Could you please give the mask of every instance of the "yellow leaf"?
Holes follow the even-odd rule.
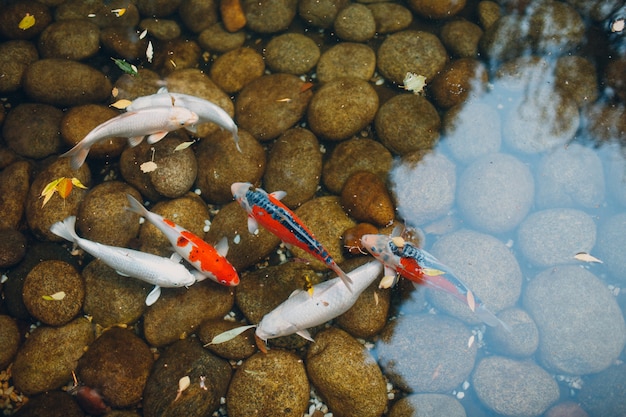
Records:
[[[117,8],[119,9],[114,9],[110,11],[116,15],[116,17],[120,17],[124,15],[127,9],[125,8]]]
[[[157,164],[152,161],[148,161],[140,165],[140,168],[142,172],[147,173],[154,171],[158,168]]]
[[[34,16],[29,14],[30,13],[26,13],[26,14],[19,23],[18,26],[21,30],[26,30],[34,26],[36,22],[36,20]]]
[[[584,262],[588,262],[603,263],[603,261],[585,252],[579,252],[573,257],[576,259]]]
[[[59,301],[64,299],[66,295],[66,293],[62,291],[49,295],[44,295],[41,297],[45,300],[50,301]]]
[[[57,192],[58,192],[60,197],[64,199],[68,197],[71,192],[73,187],[72,180],[68,178],[63,178],[59,183],[56,188]]]
[[[174,151],[180,151],[185,149],[192,145],[195,142],[193,141],[187,141],[189,142],[184,142],[175,147]]]
[[[41,196],[44,196],[50,193],[54,193],[56,190],[57,185],[66,177],[61,177],[57,179],[52,181],[46,185],[41,194]]]
[[[129,100],[125,99],[121,99],[111,104],[110,106],[119,109],[124,109],[129,106],[132,102]]]
[[[71,179],[71,181],[73,185],[78,187],[82,189],[87,189],[87,187],[80,182],[80,180],[74,177],[74,178]]]
[[[475,310],[475,299],[473,294],[471,290],[468,290],[467,295],[467,303],[471,311],[474,312]]]

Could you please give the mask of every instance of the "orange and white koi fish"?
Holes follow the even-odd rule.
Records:
[[[321,261],[338,275],[349,289],[352,281],[349,276],[337,265],[328,252],[296,215],[279,200],[287,194],[283,191],[278,191],[270,194],[259,188],[253,191],[251,190],[252,184],[248,183],[232,183],[231,188],[234,197],[248,213],[248,228],[250,233],[256,233],[259,223],[265,228],[281,239],[286,244],[297,246]]]
[[[183,286],[188,287],[203,278],[188,270],[181,264],[171,259],[125,248],[106,245],[79,237],[75,231],[76,216],[69,216],[65,220],[53,224],[49,229],[52,233],[74,243],[93,256],[101,260],[120,275],[133,277],[154,285],[154,289],[150,292],[146,299],[146,304],[150,306],[156,302],[160,296],[162,287],[174,288]]]
[[[397,274],[418,284],[449,293],[466,304],[486,324],[493,327],[501,326],[510,331],[510,327],[496,317],[473,292],[469,289],[465,283],[451,272],[449,268],[444,265],[428,252],[417,247],[398,236],[394,237],[376,234],[366,234],[361,237],[362,246],[385,266],[385,277],[381,282],[381,287],[388,287],[394,284]],[[391,283],[388,278],[392,278]]]
[[[149,144],[155,143],[162,139],[166,134],[177,129],[195,124],[198,120],[198,115],[184,107],[175,106],[165,106],[146,108],[121,114],[99,125],[92,130],[77,144],[67,152],[60,157],[71,157],[71,168],[75,170],[82,166],[92,146],[102,140],[114,137],[128,137],[130,146],[137,146],[147,135]]]
[[[171,243],[174,249],[180,256],[191,264],[200,273],[218,283],[227,286],[235,286],[239,284],[239,276],[236,270],[225,257],[229,249],[227,239],[223,238],[215,248],[196,235],[171,221],[159,215],[148,210],[131,195],[126,194],[130,205],[129,210],[138,214],[146,219],[161,231]]]
[[[132,111],[150,107],[172,105],[185,107],[198,115],[198,119],[197,123],[214,123],[222,128],[231,132],[237,148],[240,152],[238,130],[237,126],[227,112],[217,105],[207,100],[195,96],[179,93],[173,93],[165,91],[151,95],[136,98],[126,109]],[[195,125],[185,126],[190,131],[195,132]]]
[[[255,333],[256,337],[265,342],[269,339],[293,334],[297,334],[308,340],[313,341],[307,329],[327,322],[342,314],[352,307],[360,295],[381,273],[383,268],[380,262],[372,261],[353,270],[349,275],[353,283],[352,292],[341,282],[339,277],[314,285],[312,295],[306,290],[296,290],[281,304],[269,313],[264,316],[257,326]]]

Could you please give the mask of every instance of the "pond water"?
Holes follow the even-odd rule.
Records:
[[[82,61],[107,76],[120,93],[77,103],[40,99],[68,116],[72,108],[155,93],[161,85],[188,94],[207,92],[199,75],[176,79],[178,71],[197,67],[221,81],[211,97],[230,113],[239,127],[242,149],[260,153],[259,159],[240,163],[229,132],[222,141],[215,126],[195,133],[205,139],[183,150],[199,167],[175,196],[128,174],[116,145],[86,161],[93,174],[75,171],[92,188],[115,178],[152,203],[180,199],[189,190],[203,197],[200,226],[209,241],[231,224],[238,229],[223,232],[231,246],[229,258],[243,277],[236,296],[221,287],[191,286],[187,291],[163,289],[164,300],[119,324],[132,330],[119,339],[138,351],[151,349],[138,390],[138,398],[109,394],[103,382],[104,401],[131,415],[162,415],[171,405],[174,415],[260,415],[465,416],[617,416],[626,414],[626,323],[626,151],[626,39],[621,26],[625,6],[616,1],[572,2],[469,2],[463,8],[429,19],[425,1],[389,3],[401,7],[360,17],[360,7],[341,18],[354,24],[332,30],[327,16],[306,15],[307,2],[281,2],[280,8],[298,13],[281,28],[283,15],[257,26],[264,4],[243,1],[250,22],[232,48],[248,47],[238,59],[247,65],[213,71],[224,51],[211,50],[192,17],[207,10],[191,0],[156,19],[147,39],[169,24],[184,30],[169,41],[155,41],[155,63],[144,55],[147,47],[138,23],[129,26],[142,50],[129,52],[128,63],[156,71],[139,82],[111,63],[111,43]],[[306,343],[297,336],[269,341],[271,356],[253,352],[237,357],[190,359],[194,350],[175,341],[180,337],[207,343],[203,321],[227,319],[255,324],[270,308],[244,305],[242,294],[283,300],[288,296],[261,277],[263,271],[284,265],[285,248],[272,239],[260,243],[248,236],[243,214],[231,221],[219,220],[230,211],[230,194],[206,184],[224,177],[253,182],[273,192],[264,163],[286,130],[295,126],[312,130],[319,155],[312,192],[290,207],[342,193],[329,178],[329,162],[347,141],[376,141],[391,162],[382,176],[395,204],[396,222],[419,236],[419,244],[470,289],[460,297],[401,279],[393,289],[370,293],[388,299],[384,329],[366,337],[341,336],[318,327],[323,342]],[[251,95],[272,111],[275,102],[294,104],[287,112],[264,113],[243,103],[244,85],[278,72],[257,65],[271,41],[284,32],[306,35],[323,54],[338,45],[359,43],[378,55],[362,86],[352,79],[340,87],[355,95],[354,117],[366,122],[332,118],[320,109],[321,123],[310,108],[323,91],[321,69],[311,66],[297,77],[265,82],[281,92],[276,96],[260,87]],[[15,349],[24,369],[26,335],[36,327],[69,326],[94,306],[81,306],[63,324],[43,324],[21,300],[25,277],[33,267],[32,259],[3,267],[1,315],[20,329]],[[69,147],[60,143],[52,151],[39,156],[14,141],[6,125],[15,107],[45,97],[17,83],[18,87],[1,93],[4,105],[3,162],[26,158],[39,176]],[[66,399],[42,400],[44,391],[66,394],[74,369],[92,385],[102,383],[88,371],[105,371],[78,361],[81,353],[55,371],[60,383],[18,382],[34,403],[67,407]],[[91,258],[70,259],[64,243],[47,244],[55,239],[25,216],[14,226],[29,240],[25,250],[42,260],[61,259],[81,271]],[[328,343],[369,352],[357,365],[325,374],[316,369]],[[348,389],[335,381],[365,368],[363,380],[383,374],[383,400],[368,399],[368,380]],[[47,1],[37,5],[33,16],[55,18],[74,9],[82,20],[86,3]],[[49,201],[54,222],[76,213],[86,194],[76,188],[67,200]],[[137,224],[123,227],[134,247],[165,254],[170,246],[138,232]],[[147,17],[155,2],[103,2],[97,5]],[[341,69],[357,80],[370,62],[351,49]],[[6,390],[15,382],[4,371],[0,406],[7,416],[23,404]],[[436,66],[438,47],[411,52],[415,36],[431,42],[424,32],[441,38],[442,64]],[[208,298],[219,307],[199,318],[178,316],[173,311],[195,303],[205,309]],[[325,200],[323,216],[299,211],[319,236],[334,206]],[[344,159],[344,171],[367,170],[379,174],[380,163],[364,152],[371,165]],[[46,47],[38,36],[20,38],[5,29],[0,46],[21,38],[36,45],[42,58]],[[384,34],[361,35],[370,20],[380,26],[386,12],[393,16]],[[134,165],[155,159],[155,149],[147,145],[134,156]],[[475,308],[489,309],[503,323],[482,323]],[[409,91],[410,75],[427,77],[424,91]],[[149,288],[117,286],[142,301]],[[279,395],[304,387],[304,404]],[[0,21],[11,22],[9,11],[18,2],[0,4]],[[316,273],[309,269],[287,284],[296,287]],[[213,155],[238,165],[213,170]],[[285,354],[286,371],[270,361],[277,352]],[[192,389],[185,391],[179,369],[192,375]],[[380,52],[395,49],[405,55],[390,61]],[[322,107],[332,108],[332,101],[353,105],[339,93]],[[252,291],[244,286],[246,280],[273,289]],[[22,197],[40,205],[39,188]],[[92,343],[88,334],[84,343],[100,350],[114,342]],[[337,234],[332,256],[344,260]],[[362,408],[350,402],[355,398],[375,405]],[[79,224],[81,236],[98,225]],[[326,327],[350,329],[341,319]],[[215,22],[220,19],[217,5],[209,2]],[[304,52],[293,46],[285,61]],[[213,369],[225,376],[205,382]],[[342,212],[337,224],[353,226]],[[215,398],[202,397],[213,383]],[[452,32],[453,22],[464,22],[459,33]],[[222,144],[214,149],[204,145],[210,139]],[[183,134],[170,147],[190,141]],[[297,99],[280,95],[295,88]],[[258,122],[269,114],[280,122]],[[174,58],[159,56],[161,45]],[[285,375],[303,375],[299,384]],[[159,303],[164,318],[154,319]],[[340,2],[328,2],[330,14]],[[338,367],[330,359],[320,367]],[[410,32],[409,39],[390,38]],[[306,257],[295,250],[288,257]],[[19,13],[32,5],[23,1]],[[283,184],[299,183],[282,177]],[[381,234],[392,228],[378,227]]]

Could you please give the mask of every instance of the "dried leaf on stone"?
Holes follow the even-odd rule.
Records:
[[[117,8],[119,9],[114,9],[110,11],[116,15],[116,17],[120,17],[124,15],[127,10],[126,8]]]
[[[219,334],[213,338],[210,342],[204,345],[205,347],[211,345],[219,344],[224,343],[233,339],[237,336],[249,329],[254,327],[257,325],[248,325],[244,326],[241,326],[224,332]]]
[[[36,20],[34,16],[28,13],[26,13],[26,14],[21,20],[18,25],[19,29],[26,30],[34,26],[36,22]]]
[[[49,295],[44,295],[41,297],[45,300],[50,301],[59,301],[64,299],[66,295],[67,294],[63,291],[62,291]]]
[[[175,147],[174,151],[180,151],[186,149],[194,143],[194,141],[187,141],[189,142],[184,142]]]
[[[147,47],[146,52],[146,56],[149,63],[152,63],[154,52],[153,46],[151,41],[149,41]]]
[[[126,60],[122,59],[111,58],[120,69],[124,72],[128,74],[133,76],[137,75],[138,71],[136,66],[127,62]]]
[[[129,106],[132,102],[129,100],[125,99],[121,99],[111,104],[110,106],[119,109],[124,109]]]
[[[147,173],[155,171],[158,167],[156,163],[152,161],[148,161],[140,165],[140,168],[143,173]]]
[[[72,190],[74,186],[84,189],[88,188],[82,184],[77,178],[71,178],[61,177],[52,181],[46,185],[41,193],[40,197],[44,197],[44,200],[42,204],[42,208],[49,201],[54,193],[58,193],[60,197],[64,199],[68,197]]]
[[[576,259],[584,262],[599,263],[603,263],[603,261],[585,252],[579,252],[573,257]]]

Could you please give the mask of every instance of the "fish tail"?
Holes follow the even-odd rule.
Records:
[[[478,317],[482,321],[486,324],[491,327],[496,327],[500,326],[506,330],[507,332],[511,333],[512,331],[509,325],[505,323],[501,320],[493,313],[484,306],[483,304],[477,306],[475,312]]]
[[[126,209],[139,215],[146,218],[149,212],[139,201],[129,194],[127,194],[127,198],[129,202],[130,206],[125,208]]]
[[[68,151],[60,156],[63,157],[70,157],[70,165],[73,170],[78,170],[84,163],[86,159],[90,149],[90,147],[85,145],[83,141],[81,141]]]
[[[50,231],[56,235],[65,239],[72,242],[77,242],[79,238],[75,231],[76,216],[70,216],[65,219],[61,221],[55,223],[50,227]]]

